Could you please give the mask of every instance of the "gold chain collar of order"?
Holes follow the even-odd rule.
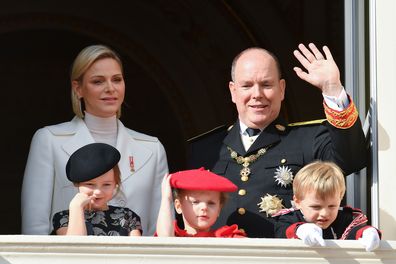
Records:
[[[241,180],[245,182],[249,179],[249,175],[251,174],[251,171],[249,167],[251,163],[255,162],[258,158],[265,154],[269,146],[258,150],[257,153],[247,156],[249,157],[238,156],[238,153],[231,148],[227,146],[227,148],[230,152],[230,154],[231,158],[235,160],[237,163],[242,165],[243,167],[240,172]]]

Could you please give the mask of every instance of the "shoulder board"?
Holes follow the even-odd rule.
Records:
[[[229,128],[226,127],[226,125],[223,125],[216,127],[199,135],[193,137],[187,140],[187,142],[190,142],[209,135],[220,131],[227,130],[227,133],[231,128],[232,126]]]
[[[342,211],[348,211],[354,213],[362,213],[362,210],[360,208],[356,208],[349,206],[343,206],[342,208],[341,206],[339,210]]]
[[[300,122],[297,122],[288,124],[289,127],[300,126],[316,124],[320,124],[327,120],[328,119],[319,119],[317,120],[312,120]]]

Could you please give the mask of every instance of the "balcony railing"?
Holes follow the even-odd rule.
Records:
[[[69,264],[78,263],[90,264],[145,263],[198,264],[219,263],[258,263],[262,264],[269,263],[273,264],[280,263],[340,263],[344,264],[353,263],[396,263],[396,241],[381,241],[381,247],[373,252],[366,252],[359,241],[346,241],[326,240],[327,247],[308,247],[298,240],[275,239],[223,238],[174,238],[138,237],[107,237],[47,236],[2,235],[0,239],[0,264],[21,264],[25,263],[34,264],[60,264],[65,263]]]

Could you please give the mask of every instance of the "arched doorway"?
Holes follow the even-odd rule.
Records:
[[[284,75],[288,83],[285,101],[292,122],[323,116],[320,92],[297,79],[292,69],[297,63],[292,54],[298,43],[314,42],[329,45],[341,67],[343,55],[343,1],[310,0],[296,1],[196,1],[192,0],[174,1],[124,1],[118,5],[111,5],[103,1],[51,1],[29,2],[17,0],[3,5],[0,14],[0,81],[2,85],[3,99],[0,105],[3,115],[0,147],[5,154],[1,161],[3,185],[0,197],[5,203],[0,229],[0,234],[15,234],[20,232],[20,190],[24,168],[31,138],[35,130],[43,126],[70,120],[73,116],[70,105],[69,70],[73,59],[82,48],[91,44],[102,43],[110,46],[120,53],[125,65],[127,91],[122,120],[130,128],[159,137],[167,151],[171,171],[184,168],[184,144],[187,139],[223,124],[228,125],[234,122],[236,113],[228,92],[230,64],[234,56],[246,47],[261,46],[277,54],[283,66]]]

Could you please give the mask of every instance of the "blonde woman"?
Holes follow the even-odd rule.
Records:
[[[119,56],[111,49],[102,45],[93,45],[87,47],[80,52],[73,63],[71,74],[71,96],[73,109],[75,116],[71,121],[42,128],[35,133],[32,140],[23,180],[21,203],[22,211],[22,234],[29,234],[42,235],[51,233],[51,219],[55,213],[67,209],[71,200],[77,194],[77,188],[67,179],[65,169],[66,163],[72,153],[83,146],[95,142],[104,143],[114,146],[122,154],[118,165],[120,169],[124,196],[117,196],[109,203],[118,206],[124,206],[131,209],[141,217],[143,235],[153,235],[161,197],[161,182],[164,174],[168,172],[168,168],[166,154],[163,146],[157,138],[140,133],[125,127],[119,119],[121,114],[121,107],[125,94],[125,86],[122,63]]]

